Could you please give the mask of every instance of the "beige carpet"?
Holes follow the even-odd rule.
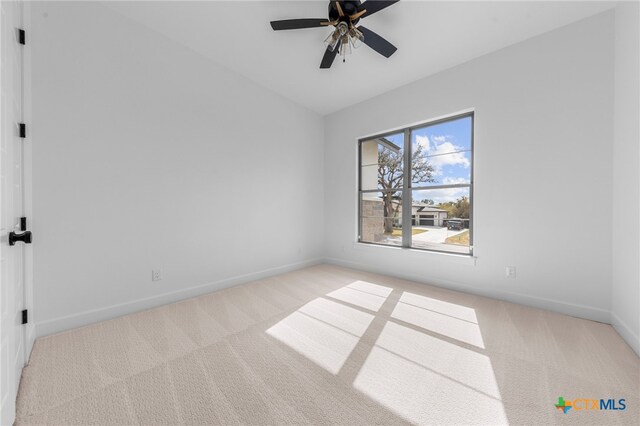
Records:
[[[640,360],[610,326],[513,304],[327,265],[321,265],[37,340],[29,365],[24,371],[18,401],[18,424],[147,424],[403,424],[638,424]],[[611,398],[627,400],[625,411],[570,411],[565,414],[554,407],[561,395],[565,400]]]

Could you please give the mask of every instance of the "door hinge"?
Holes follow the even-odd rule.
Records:
[[[24,29],[18,29],[18,40],[19,44],[24,45],[26,44],[26,33]]]
[[[8,237],[8,241],[10,246],[14,246],[17,242],[22,242],[25,244],[31,244],[32,242],[32,232],[30,231],[24,231],[23,233],[19,234],[18,234],[13,231],[11,231]]]
[[[32,232],[27,230],[27,217],[20,217],[19,227],[22,233],[18,234],[16,232],[12,231],[9,233],[8,240],[10,246],[14,246],[16,242],[20,241],[26,244],[32,244]]]
[[[24,123],[19,123],[19,137],[22,138],[26,138],[26,124]]]
[[[26,310],[22,310],[22,324],[27,324],[28,322],[28,310],[24,309]]]

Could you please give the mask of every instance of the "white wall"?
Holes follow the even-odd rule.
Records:
[[[314,262],[323,255],[323,118],[213,63],[162,36],[98,4],[86,2],[54,3],[32,3],[33,95],[34,231],[34,309],[38,336],[182,298]],[[162,267],[164,280],[151,282],[151,270]]]
[[[325,117],[325,152],[326,250],[332,262],[496,297],[597,320],[609,321],[611,266],[611,214],[613,99],[613,12],[607,12],[512,46],[419,81]],[[466,110],[475,108],[475,179],[474,236],[476,261],[454,256],[354,244],[356,233],[356,142],[358,138]],[[517,266],[517,279],[510,279],[505,276],[506,265]],[[601,217],[591,214],[594,206],[600,206]]]
[[[615,109],[613,163],[613,246],[612,323],[616,329],[640,356],[640,112],[640,33],[639,29],[640,15],[640,8],[637,2],[618,3],[615,13]]]

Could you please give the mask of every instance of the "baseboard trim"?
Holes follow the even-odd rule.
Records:
[[[633,350],[640,358],[640,337],[632,331],[630,327],[615,314],[616,313],[611,312],[611,324],[616,331],[623,339]]]
[[[82,312],[35,323],[35,337],[38,338],[62,332],[125,315],[188,299],[241,284],[270,277],[276,275],[324,263],[324,258],[315,258],[304,261],[275,267],[262,270],[192,287],[119,304]]]
[[[25,353],[26,355],[25,364],[28,364],[31,356],[32,350],[36,337],[36,329],[35,324],[31,323],[32,324],[27,324],[26,333],[25,332],[26,338],[26,343],[25,341],[26,348]]]
[[[388,270],[369,265],[336,258],[315,258],[304,261],[266,269],[221,280],[133,301],[78,313],[36,323],[31,332],[38,338],[70,330],[98,322],[184,300],[237,285],[324,263],[400,278],[457,291],[459,291],[511,302],[582,318],[610,324],[640,357],[640,338],[615,314],[603,309],[516,293],[497,292],[465,285],[452,281],[439,279],[426,281],[424,277],[408,274],[389,274]],[[32,342],[36,339],[28,339]]]
[[[438,279],[430,279],[426,280],[422,277],[410,274],[390,274],[388,270],[374,266],[359,263],[335,258],[325,258],[326,263],[358,270],[390,276],[444,288],[524,305],[568,315],[609,324],[611,319],[610,311],[599,308],[583,305],[564,302],[517,293],[509,292],[499,292],[461,284],[453,281]]]

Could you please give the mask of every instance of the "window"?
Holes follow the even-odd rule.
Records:
[[[358,242],[464,254],[472,254],[473,248],[473,208],[473,112],[404,129],[383,135],[359,140],[359,227]]]

